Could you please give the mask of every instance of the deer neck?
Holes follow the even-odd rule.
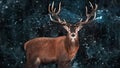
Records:
[[[78,34],[76,37],[74,40],[74,41],[71,39],[69,35],[67,35],[66,40],[66,46],[65,46],[67,50],[68,51],[72,51],[77,48],[79,48],[79,43]]]
[[[75,39],[74,42],[72,41],[68,35],[67,35],[65,43],[65,47],[70,60],[72,61],[74,58],[79,48],[79,42],[78,35]]]

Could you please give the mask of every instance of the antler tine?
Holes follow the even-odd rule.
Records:
[[[56,8],[54,8],[54,1],[52,2],[52,5],[50,3],[48,7],[48,10],[50,14],[48,14],[50,18],[51,21],[53,21],[53,22],[57,22],[63,25],[63,24],[67,24],[65,20],[62,21],[59,17],[58,15],[60,13],[60,10],[61,10],[61,2],[59,3],[58,11],[56,12]],[[56,19],[53,19],[52,16],[55,16]],[[53,15],[51,16],[51,15]]]
[[[55,13],[56,8],[54,8],[54,0],[52,3],[51,11]]]
[[[50,18],[51,21],[56,22],[60,22],[55,20],[54,20],[50,14],[48,14]]]
[[[83,19],[81,19],[80,21],[81,23]]]
[[[59,8],[57,12],[55,13],[58,14],[59,14],[61,9],[61,1],[59,4]]]
[[[51,11],[54,12],[54,0],[52,3]]]
[[[85,24],[90,22],[96,18],[96,12],[98,5],[96,3],[94,8],[93,5],[89,0],[90,6],[92,9],[91,13],[88,13],[88,9],[86,5],[85,9],[86,7],[86,17],[87,17],[85,21],[83,22],[81,22],[81,24]],[[93,15],[94,16],[93,19],[90,20],[90,19]]]
[[[94,8],[91,2],[89,0],[90,6],[92,9]]]
[[[97,10],[98,6],[99,5],[95,4],[95,10]]]
[[[58,20],[54,20],[50,14],[49,13],[50,20],[54,22],[58,22],[63,25],[66,25],[67,24],[65,20],[64,18],[62,22],[58,17]]]
[[[82,22],[83,19],[80,19],[79,23]]]
[[[76,26],[80,26],[83,19],[82,20],[81,18],[79,22],[74,25]]]
[[[54,13],[56,11],[56,7],[53,11]]]
[[[56,8],[54,8],[54,0],[52,3],[52,7],[50,3],[48,9],[49,13],[51,13],[54,17],[54,15],[58,15],[60,13],[61,7],[61,2],[59,3],[59,7],[57,12],[56,13]]]
[[[93,20],[95,20],[96,16],[96,11],[94,14]]]
[[[87,18],[85,22],[89,21],[88,20],[88,15],[89,17],[88,13],[88,9],[86,5],[85,9],[86,7],[86,14]]]
[[[94,11],[96,11],[98,7],[97,3],[96,5],[95,3],[95,7]],[[96,16],[96,12],[95,12],[93,20],[95,20]]]
[[[49,13],[52,13],[50,9],[51,4],[49,4],[48,9]]]

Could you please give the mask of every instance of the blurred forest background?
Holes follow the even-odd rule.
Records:
[[[75,59],[73,60],[72,65],[73,68],[120,68],[120,0],[4,0],[0,0],[0,68],[23,68],[26,59],[25,58],[25,52],[23,48],[24,43],[29,40],[33,38],[45,36],[46,37],[55,37],[59,36],[66,35],[66,31],[61,26],[50,21],[48,14],[48,4],[53,2],[51,1],[55,1],[56,8],[60,1],[62,2],[62,9],[59,15],[62,19],[66,19],[66,21],[73,24],[77,22],[82,18],[85,18],[85,5],[89,6],[89,1],[90,1],[94,4],[97,3],[98,5],[97,16],[95,20],[91,23],[86,25],[79,31],[80,43],[80,47],[81,47],[78,52]],[[54,65],[46,65],[46,67],[44,68],[54,68]],[[84,59],[88,59],[87,61]]]

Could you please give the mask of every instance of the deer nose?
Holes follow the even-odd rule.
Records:
[[[70,35],[73,37],[76,35],[74,34]]]

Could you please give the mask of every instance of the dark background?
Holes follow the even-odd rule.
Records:
[[[53,0],[0,0],[0,68],[22,68],[24,63],[25,63],[25,52],[23,48],[24,43],[29,40],[33,38],[44,36],[47,37],[55,37],[59,36],[66,35],[66,31],[61,26],[50,21],[47,8],[49,3],[52,3]],[[93,4],[97,3],[99,7],[98,7],[96,20],[86,25],[79,31],[80,43],[80,48],[75,58],[72,63],[73,68],[120,68],[120,0],[90,0]],[[55,0],[55,4],[56,8],[60,1],[62,2],[62,9],[60,14],[59,14],[62,19],[66,19],[67,22],[73,24],[77,22],[82,18],[85,19],[85,5],[89,6],[88,0]],[[46,65],[47,68],[54,68],[54,65]]]

